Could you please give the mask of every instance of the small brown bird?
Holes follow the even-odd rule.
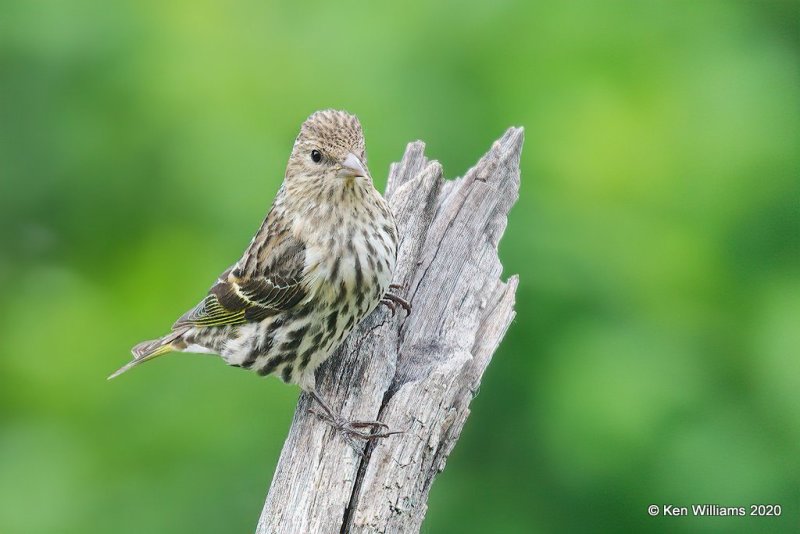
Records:
[[[239,261],[223,272],[199,304],[179,318],[166,336],[136,345],[132,350],[133,360],[108,377],[115,377],[141,363],[173,351],[219,354],[229,365],[250,369],[263,376],[274,374],[310,393],[323,409],[321,415],[347,437],[374,438],[391,434],[383,423],[375,421],[348,421],[333,413],[315,390],[315,371],[363,318],[382,302],[394,311],[397,304],[410,313],[410,305],[389,291],[397,257],[398,235],[394,218],[386,202],[374,186],[366,164],[365,142],[358,118],[343,111],[327,110],[314,113],[303,123],[289,159],[283,183],[264,222]]]

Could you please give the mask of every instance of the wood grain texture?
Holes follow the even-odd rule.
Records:
[[[401,162],[391,165],[386,194],[397,221],[401,242],[394,281],[407,287],[403,292],[414,308],[408,319],[401,309],[394,316],[381,305],[356,328],[334,355],[317,372],[317,388],[334,410],[351,419],[380,420],[403,432],[364,446],[363,455],[354,449],[327,424],[308,412],[313,403],[308,395],[301,396],[256,530],[257,534],[288,533],[418,533],[426,513],[428,493],[437,474],[442,471],[469,415],[469,404],[478,389],[483,374],[513,318],[517,276],[503,283],[497,247],[507,224],[507,215],[518,197],[523,129],[511,127],[463,178],[445,182],[440,164],[424,157],[424,142],[409,143]]]

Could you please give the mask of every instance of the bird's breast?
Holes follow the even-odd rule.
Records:
[[[381,217],[375,219],[352,217],[327,229],[327,237],[307,250],[307,266],[315,271],[313,278],[317,284],[316,293],[322,300],[330,302],[356,301],[359,308],[368,308],[363,304],[369,301],[371,310],[390,285],[396,262],[397,242],[394,221]]]

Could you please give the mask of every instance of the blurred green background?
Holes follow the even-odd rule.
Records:
[[[269,207],[300,123],[314,110],[333,106],[357,113],[365,126],[370,168],[382,190],[387,170],[411,140],[422,139],[450,177],[462,175],[509,125],[526,126],[521,195],[500,250],[506,274],[519,273],[518,316],[487,374],[462,438],[433,489],[424,532],[796,532],[800,521],[800,10],[796,1],[577,2],[312,2],[277,5],[262,1],[1,1],[0,9],[0,484],[1,533],[229,533],[252,532],[293,411],[298,389],[227,367],[215,358],[176,354],[110,383],[104,377],[128,359],[132,344],[162,333],[242,251]],[[645,507],[650,504],[782,504],[782,518],[649,518]]]

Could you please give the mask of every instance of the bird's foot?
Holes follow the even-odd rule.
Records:
[[[320,411],[309,407],[308,412],[315,415],[329,424],[360,454],[365,455],[365,450],[362,445],[355,440],[358,439],[366,440],[368,442],[381,438],[385,438],[395,434],[399,434],[403,431],[391,431],[387,425],[379,421],[351,421],[346,419],[335,413],[319,395],[314,388],[308,392],[322,410]]]
[[[352,446],[361,453],[362,449],[354,439],[361,439],[369,442],[376,439],[385,438],[395,434],[399,434],[403,431],[391,431],[385,423],[378,421],[351,421],[339,416],[332,416],[324,411],[320,411],[310,408],[308,412],[315,415],[330,425]]]
[[[385,305],[390,309],[393,316],[394,316],[398,305],[406,311],[408,317],[411,313],[412,307],[410,303],[401,297],[392,293],[391,291],[387,291],[379,302]],[[389,289],[392,290],[406,289],[404,287],[398,284],[390,284]]]

